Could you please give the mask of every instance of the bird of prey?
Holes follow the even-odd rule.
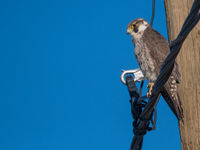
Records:
[[[155,81],[156,80],[161,68],[162,63],[170,52],[169,45],[165,38],[158,32],[151,27],[146,20],[142,19],[136,19],[129,23],[127,29],[127,34],[130,34],[135,48],[135,55],[145,79],[147,79],[149,82],[148,86],[149,90],[147,94],[147,96],[151,95],[151,91]],[[182,110],[180,100],[177,91],[177,84],[180,83],[180,74],[178,69],[178,65],[175,61],[175,64],[171,75],[169,79],[161,90],[161,93],[163,97],[167,103],[178,119],[182,119]]]

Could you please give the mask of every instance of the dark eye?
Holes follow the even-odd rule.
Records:
[[[136,26],[136,24],[132,24],[132,28],[135,28]]]

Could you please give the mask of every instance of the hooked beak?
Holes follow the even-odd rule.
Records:
[[[127,29],[127,34],[131,34],[132,30],[129,26]]]

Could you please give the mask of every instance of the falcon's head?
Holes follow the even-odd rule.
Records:
[[[135,41],[141,38],[145,30],[149,25],[147,21],[143,19],[139,18],[141,19],[136,19],[129,23],[127,29],[127,34],[130,34],[132,37],[134,41]]]

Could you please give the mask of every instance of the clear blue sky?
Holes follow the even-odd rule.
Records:
[[[95,0],[53,0],[19,0],[15,1],[11,0],[2,0],[0,3],[0,62],[0,67],[1,71],[0,78],[0,150],[81,150],[125,150],[129,149],[132,137],[132,120],[130,110],[129,97],[127,89],[120,81],[121,69],[126,69],[137,68],[138,66],[133,53],[134,49],[130,38],[126,33],[126,26],[132,20],[138,18],[144,18],[149,21],[151,16],[151,0]],[[177,121],[162,98],[158,105],[158,121],[156,130],[148,133],[144,139],[143,150],[164,150],[173,149],[180,150],[181,148]],[[167,33],[163,1],[156,0],[156,14],[153,27],[167,37]]]

